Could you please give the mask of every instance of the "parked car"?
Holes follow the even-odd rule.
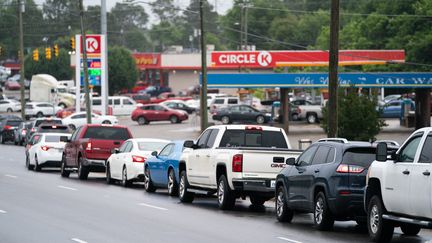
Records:
[[[67,108],[59,110],[56,114],[56,117],[60,118],[64,118],[76,112],[76,108],[74,107],[69,107],[71,108]],[[101,113],[100,111],[92,110],[92,112],[96,114],[101,115]],[[85,112],[86,110],[86,108],[85,107],[81,107],[80,111]]]
[[[143,105],[138,107],[132,112],[131,117],[132,120],[138,122],[139,125],[143,125],[148,124],[153,121],[169,121],[172,123],[180,123],[183,121],[188,119],[187,113],[183,111],[174,110],[162,105],[156,104],[152,104],[150,105]]]
[[[169,142],[168,140],[144,138],[132,139],[126,140],[120,148],[114,149],[114,153],[107,159],[106,177],[107,183],[110,184],[115,180],[120,180],[123,186],[125,187],[129,186],[132,182],[144,180],[144,164],[153,151],[159,151]]]
[[[79,113],[74,113],[62,119],[62,123],[69,126],[70,128],[74,130],[79,127],[85,124],[87,124],[86,112],[77,112]],[[118,120],[117,117],[113,116],[104,116],[93,113],[91,114],[92,118],[92,124],[118,124]]]
[[[214,114],[213,113],[223,108],[227,108],[227,107],[236,105],[240,104],[240,99],[237,97],[229,96],[225,96],[227,97],[216,97],[210,104],[210,113]]]
[[[43,102],[30,102],[25,104],[25,110],[26,117],[27,121],[30,117],[36,117],[40,118],[46,116],[54,116],[58,111],[62,109],[61,107],[52,105],[51,103]]]
[[[62,120],[61,119],[48,117],[49,118],[37,118],[31,121],[30,122],[30,127],[26,133],[26,136],[25,143],[29,140],[32,135],[37,132],[38,127],[42,124],[54,124],[58,125],[62,124]]]
[[[149,86],[143,90],[140,90],[139,93],[143,94],[147,94],[151,96],[152,97],[156,97],[160,95],[162,93],[166,92],[170,92],[172,91],[170,87],[153,86]]]
[[[367,172],[370,165],[375,157],[376,145],[365,142],[351,142],[341,139],[324,139],[309,146],[297,159],[289,158],[286,162],[288,166],[281,171],[277,177],[276,182],[276,215],[278,220],[282,222],[291,222],[294,212],[302,212],[313,213],[314,225],[320,230],[328,230],[332,228],[335,220],[341,221],[354,220],[361,225],[366,225],[366,215],[363,209],[363,198]]]
[[[152,156],[146,160],[144,168],[144,189],[148,192],[155,192],[159,188],[168,188],[168,195],[173,196],[178,196],[179,180],[179,164],[180,158],[184,149],[184,141],[173,141],[166,145],[160,152],[156,150],[152,152]]]
[[[149,85],[147,83],[140,81],[138,81],[132,89],[132,93],[137,93],[142,90],[145,90]]]
[[[37,128],[37,132],[42,134],[43,133],[65,133],[70,134],[71,132],[70,128],[66,125],[60,124],[47,124],[43,123]]]
[[[246,122],[250,123],[251,122],[261,124],[269,122],[271,119],[271,114],[266,112],[262,112],[250,106],[246,105],[234,105],[214,112],[212,118],[213,120],[220,121],[224,124],[229,124],[235,122]]]
[[[260,206],[270,199],[274,197],[274,189],[276,176],[285,165],[286,157],[297,157],[301,152],[296,150],[292,150],[285,132],[279,128],[263,126],[237,125],[220,125],[210,127],[203,132],[196,142],[192,141],[185,141],[184,147],[191,148],[184,151],[181,157],[179,167],[180,178],[179,187],[179,197],[181,202],[192,202],[194,198],[194,191],[201,191],[209,194],[217,193],[218,203],[219,208],[225,210],[233,208],[237,198],[249,196],[252,204]]]
[[[381,108],[380,109],[380,116],[383,118],[398,118],[402,117],[402,105],[404,102],[404,100],[392,100],[387,103]],[[410,110],[415,110],[415,104],[412,100],[408,100],[406,101],[410,103]]]
[[[314,105],[310,102],[306,101],[304,105],[299,105],[297,106],[298,118],[300,120],[306,119],[307,122],[311,124],[318,122],[323,117],[322,110],[322,106],[320,105]]]
[[[9,80],[5,82],[5,88],[8,90],[20,90],[21,86],[19,82],[17,81],[11,80]]]
[[[38,142],[39,138],[41,135],[37,133],[34,133],[29,139],[25,145],[26,164],[26,168],[27,166],[28,170],[30,170],[34,169],[30,166],[29,157],[29,151],[35,142]]]
[[[376,152],[376,160],[371,164],[366,182],[366,191],[364,199],[364,207],[367,213],[367,226],[370,238],[376,242],[387,242],[391,241],[395,227],[400,227],[402,232],[408,236],[413,236],[418,234],[422,228],[432,228],[432,199],[431,195],[432,191],[431,177],[432,151],[432,127],[427,127],[414,131],[397,151],[390,150],[386,142],[378,144]]]
[[[70,134],[60,133],[40,133],[37,139],[33,140],[32,144],[28,151],[27,162],[28,160],[27,167],[29,170],[34,169],[34,171],[40,171],[44,167],[60,167],[65,143],[70,137]]]
[[[112,109],[112,115],[130,115],[133,110],[137,107],[137,103],[132,99],[130,97],[122,96],[112,96],[108,97],[108,104]],[[101,97],[93,97],[92,100],[92,109],[99,111],[102,111],[102,102]]]
[[[111,156],[112,150],[121,146],[123,142],[133,137],[127,126],[113,125],[101,125],[87,124],[80,127],[73,133],[71,138],[66,145],[64,151],[62,159],[61,174],[62,177],[69,177],[70,172],[77,170],[79,179],[86,180],[90,172],[105,172],[106,164],[106,160]]]
[[[169,100],[159,103],[168,107],[175,110],[182,110],[188,113],[189,114],[191,114],[197,111],[197,109],[189,106],[185,101],[179,100]]]
[[[7,142],[15,142],[15,132],[23,121],[21,119],[11,118],[8,118],[1,120],[0,127],[0,142],[1,144],[5,144]]]
[[[21,111],[21,104],[19,101],[7,99],[8,100],[0,100],[0,112],[16,112]]]
[[[25,144],[26,142],[26,138],[27,132],[29,132],[31,128],[31,123],[33,122],[22,122],[19,126],[17,130],[15,130],[15,145],[19,145],[21,146]]]

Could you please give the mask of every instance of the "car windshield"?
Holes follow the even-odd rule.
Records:
[[[39,133],[70,133],[69,128],[68,126],[64,126],[50,125],[41,125],[38,130]]]
[[[110,127],[88,127],[84,136],[84,138],[98,139],[103,140],[126,140],[130,138],[129,132],[128,132],[126,128]]]
[[[162,142],[138,142],[138,149],[142,151],[159,151],[168,143]]]
[[[377,149],[373,148],[350,148],[344,153],[343,158],[343,163],[351,165],[358,165],[363,167],[368,168],[375,159],[376,157],[375,150]]]
[[[57,143],[63,140],[64,141],[69,137],[67,136],[51,135],[47,136],[45,136],[45,142],[48,142]]]
[[[7,125],[14,127],[18,127],[22,122],[23,121],[15,120],[9,120],[6,122],[6,126]]]
[[[62,124],[62,121],[60,120],[53,120],[44,119],[40,120],[36,120],[35,123],[35,127],[37,127],[41,124],[43,123],[56,124]]]
[[[251,130],[226,130],[221,140],[220,147],[255,147],[278,148],[288,148],[286,141],[282,133],[278,131],[273,131]]]

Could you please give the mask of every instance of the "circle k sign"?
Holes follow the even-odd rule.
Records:
[[[270,53],[266,51],[263,51],[258,54],[257,61],[260,66],[266,67],[270,65],[272,61],[272,57]]]
[[[255,67],[259,68],[268,67],[273,67],[274,63],[272,62],[274,61],[271,53],[267,51],[242,51],[238,52],[212,52],[212,62],[215,66],[236,67]]]
[[[101,39],[100,35],[86,35],[86,49],[87,53],[96,54],[101,53]],[[82,49],[81,52],[82,54]]]

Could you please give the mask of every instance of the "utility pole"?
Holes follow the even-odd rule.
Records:
[[[338,60],[339,46],[338,42],[339,28],[339,0],[332,0],[331,5],[330,40],[330,45],[329,68],[329,89],[328,112],[328,137],[337,137],[338,121]]]
[[[201,46],[202,76],[202,82],[200,91],[201,123],[201,131],[203,131],[207,128],[208,124],[207,101],[207,52],[205,39],[204,20],[204,1],[206,0],[200,0],[200,18],[201,40]]]
[[[80,13],[81,33],[82,37],[81,42],[81,47],[83,54],[83,59],[84,79],[84,90],[85,94],[86,112],[87,123],[90,124],[92,123],[91,112],[90,99],[89,94],[89,90],[88,69],[87,57],[86,38],[86,34],[84,28],[84,23],[83,19],[84,17],[84,13],[83,0],[80,0]],[[75,54],[80,56],[80,53]],[[76,65],[80,65],[78,62]]]
[[[249,3],[247,2],[244,9],[244,15],[245,13],[244,20],[244,49],[247,50],[248,50],[248,9],[249,5],[248,5]]]
[[[18,0],[19,2],[19,21],[20,41],[20,51],[19,55],[20,65],[20,81],[21,87],[20,87],[21,107],[21,115],[22,119],[25,119],[25,90],[24,77],[25,73],[24,66],[24,47],[23,26],[23,20],[22,13],[26,11],[25,10],[24,0]]]
[[[108,96],[109,92],[108,71],[108,51],[107,38],[108,40],[107,33],[107,15],[106,4],[106,0],[101,0],[101,34],[105,36],[104,41],[105,39],[105,47],[106,47],[104,51],[105,59],[105,71],[103,76],[102,79],[104,83],[102,83],[101,91],[102,99],[102,114],[104,115],[108,114]]]

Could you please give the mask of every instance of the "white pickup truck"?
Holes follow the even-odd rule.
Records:
[[[231,209],[235,204],[236,198],[249,196],[253,205],[262,205],[266,201],[274,197],[275,193],[275,179],[277,175],[285,166],[285,162],[287,158],[300,156],[301,151],[291,149],[288,138],[283,130],[278,128],[263,126],[237,125],[222,125],[209,127],[201,134],[196,143],[192,141],[185,141],[184,146],[191,149],[185,149],[179,163],[180,182],[179,189],[179,197],[182,202],[192,202],[194,198],[194,193],[198,191],[210,194],[217,193],[219,209]]]
[[[372,240],[376,242],[387,242],[392,239],[393,233],[395,227],[400,227],[402,232],[406,235],[417,235],[422,228],[432,228],[432,127],[416,130],[395,153],[389,152],[386,143],[379,143],[377,147],[376,156],[376,160],[371,165],[368,172],[365,199],[365,208],[368,220],[367,222],[369,234]]]
[[[307,122],[311,124],[316,123],[321,119],[322,119],[323,115],[322,110],[322,106],[320,105],[314,105],[310,103],[306,103],[305,105],[300,105],[297,107],[298,119],[301,120],[306,119]]]

